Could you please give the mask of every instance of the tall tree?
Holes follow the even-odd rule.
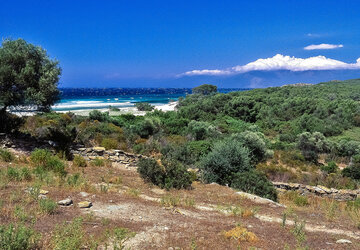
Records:
[[[0,116],[6,114],[6,108],[20,106],[32,106],[41,111],[47,111],[59,98],[59,91],[57,87],[61,71],[58,61],[50,59],[45,50],[39,46],[28,43],[22,39],[13,40],[7,39],[2,42],[2,47],[0,47]]]

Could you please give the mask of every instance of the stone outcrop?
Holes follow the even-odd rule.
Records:
[[[327,188],[321,185],[315,186],[304,185],[304,184],[293,183],[273,182],[273,184],[277,189],[280,192],[291,191],[298,191],[299,193],[304,195],[311,194],[319,196],[331,198],[336,200],[343,201],[355,200],[356,198],[360,198],[360,189],[356,190],[346,190],[344,189],[340,190],[332,188]]]
[[[137,162],[140,158],[146,158],[146,157],[142,155],[129,153],[121,150],[107,150],[106,151],[104,147],[94,147],[90,148],[77,148],[72,150],[71,153],[74,155],[79,155],[83,157],[87,160],[92,160],[96,159],[96,158],[124,164],[133,167],[135,167]]]

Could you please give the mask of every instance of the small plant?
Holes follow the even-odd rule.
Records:
[[[19,170],[15,168],[11,167],[10,166],[7,170],[7,178],[11,181],[20,181],[21,179]]]
[[[140,190],[134,188],[131,188],[127,189],[126,193],[130,195],[131,196],[138,197],[140,194],[141,193]]]
[[[195,239],[193,238],[190,245],[190,249],[193,250],[197,250],[198,249],[197,244]]]
[[[192,198],[187,197],[183,199],[183,201],[184,205],[190,207],[194,207],[195,205],[195,200]]]
[[[25,222],[29,221],[30,217],[30,215],[25,211],[24,207],[17,205],[16,205],[14,209],[14,217],[19,220],[21,221],[19,222]]]
[[[293,202],[295,205],[300,206],[305,206],[309,205],[309,202],[307,197],[303,195],[300,195],[298,192],[294,191],[289,191],[285,193],[283,197],[284,198],[288,200]]]
[[[48,214],[54,214],[58,206],[56,202],[50,199],[40,199],[39,201],[39,205],[41,212]]]
[[[104,160],[97,157],[98,158],[96,158],[91,162],[92,164],[93,165],[97,167],[100,167],[105,166],[105,162]]]
[[[85,159],[81,156],[80,155],[76,155],[73,160],[73,165],[76,167],[87,167],[87,163]]]
[[[6,162],[10,162],[14,160],[14,156],[11,152],[6,149],[0,149],[0,158],[1,160]]]
[[[179,205],[180,203],[180,198],[179,196],[175,196],[168,194],[170,195],[166,195],[162,196],[160,202],[162,206],[169,207],[174,207]]]
[[[62,250],[81,249],[83,245],[84,234],[85,234],[82,227],[82,219],[80,218],[76,218],[70,223],[64,223],[61,225],[57,225],[54,232],[52,239],[53,249],[60,250]]]
[[[299,247],[303,245],[303,244],[306,240],[305,227],[305,223],[304,221],[299,223],[297,218],[296,220],[295,218],[294,222],[294,226],[291,231],[295,237],[298,245]]]
[[[109,237],[113,239],[113,249],[116,250],[121,250],[125,249],[124,243],[137,234],[125,228],[116,228],[110,233],[108,233]]]
[[[338,214],[339,209],[338,202],[337,202],[333,200],[324,200],[323,202],[323,206],[325,210],[325,215],[328,220],[333,221]]]
[[[15,226],[11,224],[9,225],[0,225],[0,249],[19,250],[33,249],[37,249],[37,247],[40,237],[38,233],[37,233],[32,229],[22,225],[21,224],[16,226]]]
[[[103,193],[107,193],[109,189],[109,186],[107,185],[100,185],[100,191]]]
[[[72,187],[77,187],[84,184],[85,182],[84,178],[82,177],[81,176],[79,173],[75,173],[75,174],[68,176],[66,180],[67,184]]]

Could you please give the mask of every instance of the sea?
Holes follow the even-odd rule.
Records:
[[[102,109],[106,109],[110,107],[114,107],[122,109],[131,108],[135,107],[135,103],[142,102],[147,102],[157,107],[168,104],[171,102],[177,101],[180,97],[184,97],[189,94],[191,94],[191,88],[61,88],[61,98],[56,104],[52,106],[52,110],[61,112],[72,111]],[[228,88],[226,89],[218,89],[219,92],[224,93],[228,93],[234,91],[243,91],[249,89],[240,89]]]

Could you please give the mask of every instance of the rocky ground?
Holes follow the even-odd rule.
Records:
[[[69,223],[79,216],[83,218],[82,225],[86,233],[97,239],[100,243],[97,249],[104,249],[106,244],[112,249],[112,238],[103,239],[104,232],[115,227],[126,228],[136,234],[124,242],[125,248],[138,249],[292,249],[298,248],[319,249],[360,249],[360,233],[356,223],[359,218],[349,217],[343,208],[347,203],[309,195],[309,205],[300,206],[280,195],[280,204],[215,184],[205,184],[194,182],[191,190],[163,190],[144,182],[139,176],[135,167],[126,167],[121,163],[114,163],[99,167],[91,165],[82,169],[72,166],[72,162],[67,162],[69,175],[80,174],[83,181],[80,185],[71,187],[55,179],[51,183],[42,182],[40,197],[60,202],[54,214],[47,215],[34,212],[34,228],[42,234],[42,248],[46,249],[50,248],[54,228],[64,222]],[[1,207],[0,224],[18,223],[18,218],[13,216],[16,206],[26,206],[29,214],[34,206],[31,202],[26,203],[30,187],[34,185],[34,181],[11,182],[1,185],[0,193]],[[13,162],[0,162],[0,168],[19,167],[28,164],[21,152],[13,150],[20,160]]]

